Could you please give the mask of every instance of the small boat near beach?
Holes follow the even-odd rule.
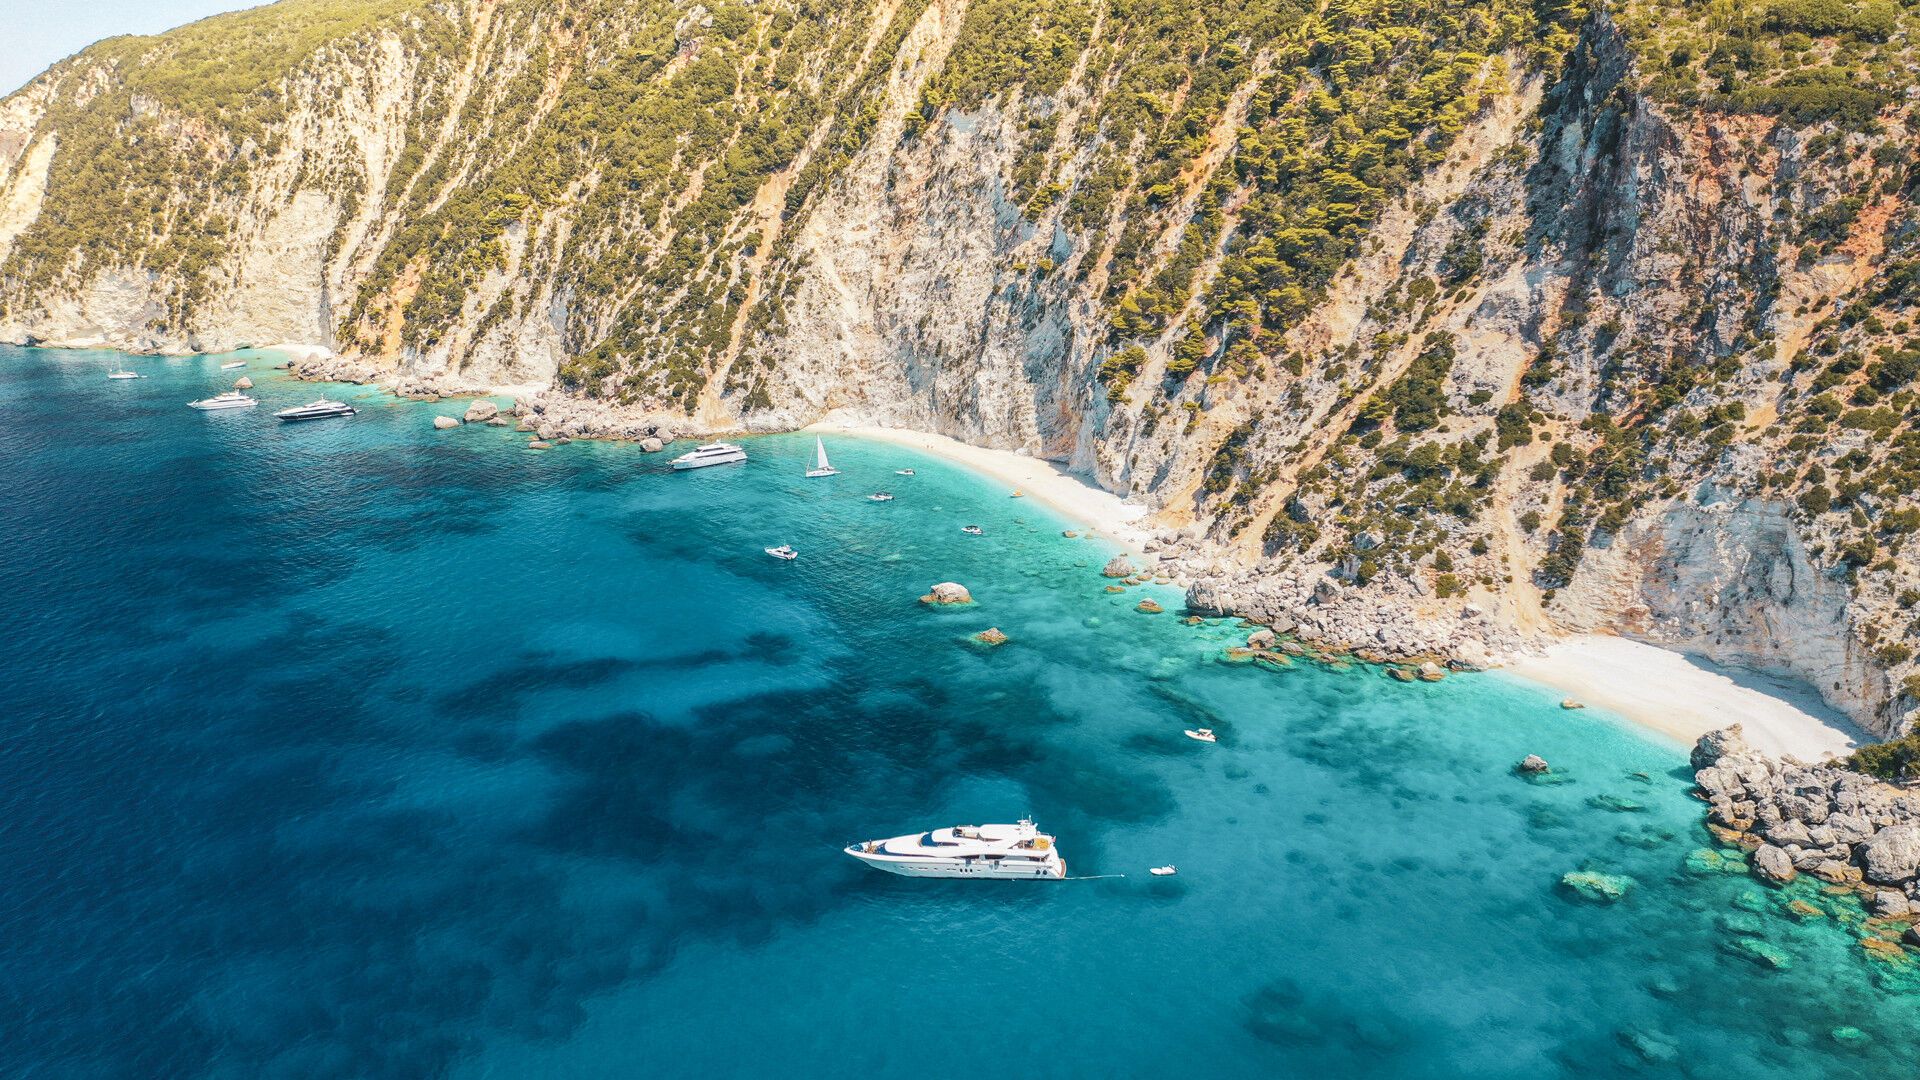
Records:
[[[895,470],[895,475],[908,476],[912,476],[916,475],[915,470],[908,468]]]
[[[1217,737],[1213,730],[1208,728],[1188,729],[1183,732],[1189,738],[1207,743],[1217,743]]]
[[[232,370],[242,368],[247,365],[247,361],[236,361],[227,363],[221,365],[221,370]]]
[[[1177,872],[1177,868],[1171,864],[1150,868],[1149,873],[1154,876],[1164,877],[1165,876],[1174,876]]]
[[[789,561],[797,559],[798,553],[788,545],[781,545],[764,549],[766,554],[780,560]]]
[[[722,442],[701,445],[690,452],[672,460],[670,464],[675,471],[680,471],[747,461],[747,452],[738,445]]]
[[[1051,835],[1040,833],[1031,818],[1022,818],[1018,823],[957,826],[850,845],[843,850],[849,855],[877,869],[904,876],[921,877],[1024,879],[1063,879],[1067,869]]]
[[[895,498],[891,493],[885,492],[876,492],[868,496],[869,501],[878,502],[886,502],[891,501]]]
[[[964,525],[961,531],[966,534],[978,536],[983,535],[983,531],[981,527],[977,525]]]
[[[838,475],[839,470],[832,467],[825,449],[823,440],[816,436],[816,459],[814,467],[806,471],[805,476],[809,478],[817,478]]]
[[[210,398],[187,403],[192,408],[204,411],[220,411],[253,407],[259,404],[256,400],[239,391],[229,391]]]
[[[303,406],[299,406],[281,410],[274,415],[282,421],[302,421],[355,415],[357,410],[352,406],[344,403],[323,398]]]

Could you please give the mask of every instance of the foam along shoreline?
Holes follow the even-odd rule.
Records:
[[[1007,451],[981,448],[948,437],[909,430],[825,420],[803,429],[806,433],[844,435],[902,446],[948,460],[988,477],[1046,506],[1069,521],[1071,527],[1093,532],[1097,539],[1116,543],[1137,554],[1148,535],[1141,522],[1148,514],[1147,508],[1129,502],[1046,460]]]
[[[1602,635],[1578,635],[1553,644],[1542,656],[1528,657],[1501,669],[1506,674],[1563,691],[1574,700],[1610,711],[1690,745],[1705,733],[1739,721],[1751,746],[1773,757],[1790,755],[1812,764],[1830,755],[1844,755],[1870,739],[1820,699],[1811,687],[1749,671],[1719,667],[1703,660],[1629,639]]]

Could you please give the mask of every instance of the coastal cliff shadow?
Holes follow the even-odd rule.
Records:
[[[1818,689],[1810,683],[1787,674],[1721,664],[1693,653],[1682,653],[1686,662],[1697,669],[1728,679],[1737,686],[1783,701],[1844,737],[1850,750],[1871,743],[1875,740],[1862,730],[1845,714],[1828,704]]]

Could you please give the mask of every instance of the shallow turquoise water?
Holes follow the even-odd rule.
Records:
[[[429,415],[370,390],[337,388],[363,408],[352,421],[280,426],[269,411],[315,396],[255,359],[253,414],[202,415],[183,406],[231,380],[214,358],[133,359],[140,382],[106,382],[113,355],[0,350],[0,1074],[294,1076],[678,1075],[1539,1077],[1910,1075],[1920,998],[1896,992],[1910,970],[1866,959],[1826,897],[1771,893],[1739,875],[1688,875],[1685,860],[1707,841],[1681,750],[1590,711],[1566,713],[1556,693],[1489,676],[1395,684],[1369,669],[1280,673],[1220,662],[1244,633],[1228,622],[1186,627],[1171,588],[1106,595],[1101,542],[992,483],[908,451],[838,440],[842,477],[800,478],[810,438],[752,440],[752,463],[673,476],[666,461],[620,445],[577,443],[543,453],[500,428],[434,433]],[[842,843],[921,827],[1026,813],[1059,836],[1073,874],[1127,877],[1059,884],[913,881],[872,873],[839,852]],[[1611,906],[1581,902],[1557,886],[1581,868],[1631,875],[1627,898]],[[965,583],[979,603],[963,610],[925,610],[914,599],[939,580]],[[1510,774],[1527,752],[1552,761],[1569,782],[1534,786]],[[1727,950],[1737,925],[1792,966],[1783,972]],[[997,651],[966,636],[998,625],[1014,640]],[[1800,897],[1833,912],[1795,921],[1785,903]],[[1212,748],[1179,736],[1205,723],[1223,734]],[[1172,610],[1148,617],[1131,609],[1151,594]],[[762,548],[792,543],[797,563],[766,558]]]

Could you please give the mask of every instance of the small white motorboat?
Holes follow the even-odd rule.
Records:
[[[895,470],[896,475],[907,476],[912,476],[916,475],[915,470],[908,468]]]
[[[144,378],[145,376],[139,373],[127,370],[122,369],[109,372],[106,377],[111,380],[126,380]]]
[[[777,559],[788,561],[796,560],[798,553],[788,545],[777,546],[764,549],[767,554]]]
[[[978,525],[966,525],[962,527],[963,533],[976,536],[983,535],[983,530]]]
[[[1183,734],[1192,739],[1208,743],[1217,743],[1217,737],[1212,729],[1205,728],[1199,729],[1186,729]]]
[[[891,493],[883,492],[876,492],[868,496],[870,501],[879,502],[893,501],[894,497]]]
[[[238,391],[228,391],[211,398],[190,402],[189,407],[204,411],[212,411],[254,407],[258,404],[256,400]]]
[[[809,478],[827,477],[837,475],[839,471],[831,466],[822,438],[816,437],[816,462],[814,467],[806,471],[805,476]]]
[[[227,363],[221,365],[221,370],[232,370],[242,368],[247,365],[247,361],[236,361]]]
[[[1149,872],[1154,876],[1174,876],[1177,872],[1176,867],[1171,864],[1150,868]]]

